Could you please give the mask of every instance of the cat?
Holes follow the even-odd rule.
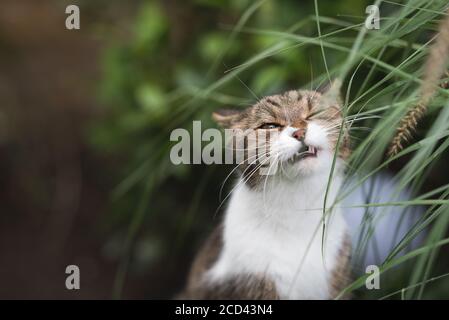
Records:
[[[323,234],[323,206],[326,194],[327,208],[331,207],[344,179],[345,160],[350,154],[349,135],[345,126],[341,127],[343,118],[340,100],[335,92],[337,86],[330,86],[326,91],[293,90],[282,94],[265,97],[254,105],[242,111],[224,110],[213,113],[213,118],[221,127],[268,134],[262,146],[267,150],[271,168],[278,168],[273,173],[261,174],[262,164],[255,164],[258,156],[238,164],[239,178],[234,188],[226,210],[224,220],[212,233],[194,260],[186,288],[177,298],[191,299],[334,299],[348,283],[350,272],[350,258],[351,246],[346,224],[338,207],[326,210],[325,229]],[[253,148],[262,148],[247,139],[244,145],[246,150]],[[330,174],[334,159],[336,153],[332,181],[327,189]]]

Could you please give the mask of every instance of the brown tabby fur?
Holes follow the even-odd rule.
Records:
[[[273,282],[263,276],[245,275],[229,279],[224,283],[211,286],[204,285],[201,280],[202,275],[210,268],[217,259],[222,247],[222,231],[223,227],[220,224],[212,233],[199,252],[193,264],[185,291],[177,297],[181,299],[225,299],[236,300],[245,299],[256,300],[279,299]]]

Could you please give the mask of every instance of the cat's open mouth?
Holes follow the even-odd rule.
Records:
[[[312,158],[317,157],[318,149],[317,147],[305,145],[299,149],[288,161],[292,163],[306,158]]]

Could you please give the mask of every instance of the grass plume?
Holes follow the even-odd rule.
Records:
[[[402,150],[403,146],[412,136],[412,134],[416,129],[420,120],[424,115],[427,109],[428,105],[436,91],[439,81],[445,72],[445,66],[449,53],[449,17],[447,14],[439,25],[439,33],[435,42],[430,49],[429,55],[425,66],[423,80],[420,90],[420,97],[418,103],[412,108],[411,108],[400,122],[395,136],[392,141],[388,152],[389,156],[393,156]]]

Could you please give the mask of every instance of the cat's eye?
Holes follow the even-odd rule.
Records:
[[[281,125],[274,123],[266,123],[264,124],[260,126],[259,125],[259,129],[265,129],[267,130],[280,128],[281,126]]]

